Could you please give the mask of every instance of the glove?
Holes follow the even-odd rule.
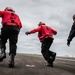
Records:
[[[29,32],[25,32],[26,35],[31,34]]]
[[[67,40],[67,45],[70,46],[70,42],[71,41]]]

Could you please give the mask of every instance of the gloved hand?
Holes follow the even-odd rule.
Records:
[[[29,32],[25,32],[26,35],[31,34]]]
[[[70,46],[70,42],[71,41],[67,40],[67,45]]]

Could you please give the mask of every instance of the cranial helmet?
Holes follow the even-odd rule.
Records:
[[[73,16],[73,21],[75,18],[75,13]]]
[[[43,22],[39,22],[38,26],[39,25],[40,26],[41,25],[45,25],[45,23]]]
[[[8,11],[16,12],[10,7],[7,7],[3,10]]]

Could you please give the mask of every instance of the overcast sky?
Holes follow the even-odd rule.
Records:
[[[37,27],[39,22],[41,21],[45,23],[47,23],[45,24],[55,29],[56,31],[57,29],[58,34],[53,37],[55,38],[50,50],[51,50],[57,53],[58,56],[68,56],[75,57],[75,39],[72,40],[70,47],[67,46],[67,38],[71,28],[73,22],[72,17],[74,13],[75,15],[75,0],[0,0],[0,10],[4,10],[5,8],[5,7],[9,6],[7,7],[12,7],[19,16],[22,22],[23,27],[20,32],[18,42],[17,46],[18,44],[17,52],[22,53],[28,53],[37,54],[41,54],[41,44],[37,36],[37,33],[26,36],[28,35],[25,35],[25,32],[28,31],[32,30],[32,29]],[[7,42],[7,47],[8,47],[8,43]],[[7,49],[8,52],[8,48]]]

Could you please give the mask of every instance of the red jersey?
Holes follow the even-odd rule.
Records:
[[[54,35],[57,34],[57,31],[53,29],[52,28],[45,25],[42,25],[38,26],[38,27],[34,29],[29,32],[31,34],[37,32],[38,32],[38,37],[41,42],[43,42],[41,41],[45,38],[49,38],[47,37],[53,38],[53,33]]]
[[[18,26],[20,28],[22,28],[22,25],[18,15],[16,14],[11,11],[0,11],[0,17],[2,17],[2,25],[6,24],[7,25]],[[14,21],[12,24],[11,19],[15,20]],[[14,14],[14,17],[13,15]]]

